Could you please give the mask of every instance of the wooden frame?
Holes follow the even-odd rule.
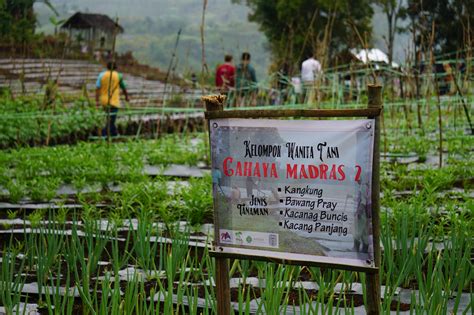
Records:
[[[267,261],[283,264],[302,265],[363,272],[367,273],[366,280],[367,303],[366,307],[368,315],[380,314],[380,265],[381,261],[380,242],[380,116],[382,112],[382,87],[377,85],[368,85],[368,107],[361,109],[343,109],[335,110],[327,109],[277,110],[223,110],[223,99],[219,97],[213,99],[208,97],[204,98],[206,109],[205,115],[206,119],[227,118],[277,118],[302,117],[325,118],[352,117],[362,117],[375,118],[374,145],[372,172],[372,193],[371,197],[372,207],[372,229],[375,267],[351,266],[344,264],[327,263],[297,259],[285,259],[277,257],[279,255],[270,255],[266,257],[248,255],[237,250],[232,253],[214,250],[209,253],[216,259],[217,314],[222,315],[231,314],[230,303],[229,270],[228,259],[243,259]]]
[[[268,256],[257,255],[259,256],[246,254],[246,249],[234,248],[230,252],[214,250],[210,251],[210,256],[218,258],[243,259],[263,261],[281,264],[306,266],[337,269],[370,273],[376,273],[379,268],[332,263],[328,263],[319,261],[311,260],[311,257],[304,259],[304,256],[311,256],[310,255],[276,252],[260,250],[251,250],[255,252],[268,252]],[[286,255],[286,257],[282,256]]]
[[[379,116],[382,108],[368,108],[364,109],[333,109],[335,110],[327,109],[300,109],[278,110],[233,110],[205,111],[205,119],[230,118],[253,118],[257,119],[262,118],[279,118],[302,117],[324,118],[353,117],[368,117],[373,118]]]

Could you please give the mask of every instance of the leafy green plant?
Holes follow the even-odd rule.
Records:
[[[40,227],[41,221],[44,217],[45,213],[45,210],[41,209],[37,209],[30,214],[28,216],[28,220],[29,220],[32,227],[35,228]]]
[[[8,210],[7,211],[7,217],[9,220],[13,220],[17,218],[18,214],[18,211]]]
[[[10,201],[14,203],[18,203],[23,197],[25,193],[26,187],[12,180],[7,184],[7,189],[9,192],[9,197]]]
[[[183,204],[183,209],[186,218],[189,223],[194,226],[203,223],[206,219],[208,220],[212,217],[213,209],[213,202],[211,192],[211,181],[210,176],[207,176],[203,179],[196,179],[192,178],[189,182],[189,186],[183,186],[178,194],[182,198]]]

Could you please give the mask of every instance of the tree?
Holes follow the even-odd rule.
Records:
[[[435,30],[433,41],[433,48],[436,53],[450,53],[469,47],[473,41],[472,20],[471,15],[474,10],[474,0],[408,0],[407,13],[406,17],[410,19],[411,28],[415,38],[415,45],[419,46],[421,51],[429,51],[428,42],[433,26]]]
[[[302,59],[311,54],[316,53],[318,58],[323,59],[328,56],[347,48],[352,48],[361,45],[360,40],[355,34],[354,28],[370,42],[371,36],[371,19],[373,11],[370,5],[370,0],[355,0],[351,1],[333,0],[294,0],[290,1],[280,0],[273,1],[263,0],[233,0],[233,2],[244,3],[252,10],[249,16],[249,20],[258,23],[265,34],[270,44],[270,49],[275,60],[281,63],[285,61],[290,64],[299,63]]]
[[[33,6],[35,2],[41,2],[45,4],[53,11],[57,14],[57,13],[49,0],[0,0],[0,40],[22,43],[30,41],[34,34],[36,23],[36,17],[34,13]]]
[[[391,66],[393,59],[393,48],[396,33],[401,30],[398,27],[398,22],[400,19],[405,17],[406,11],[402,0],[375,0],[375,4],[379,6],[383,11],[386,16],[388,28],[387,32],[387,36],[385,38],[387,46],[389,63]]]

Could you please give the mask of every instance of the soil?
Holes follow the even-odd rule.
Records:
[[[288,305],[290,305],[297,306],[302,304],[302,301],[300,301],[300,295],[297,289],[291,289],[288,293]],[[314,301],[317,300],[318,291],[316,290],[305,290],[308,296],[308,298]]]
[[[261,297],[262,292],[260,288],[255,288],[251,285],[246,284],[245,286],[240,285],[238,288],[231,288],[230,291],[231,301],[234,302],[238,302],[239,300],[239,292],[242,292],[242,295],[245,300],[246,297],[248,293],[250,297],[250,299],[257,299]]]
[[[453,182],[452,186],[457,188],[468,189],[472,189],[474,186],[474,178],[466,178],[464,179],[459,179]]]
[[[195,232],[190,234],[192,236],[200,236],[205,237],[208,235],[202,232]]]
[[[258,271],[253,264],[252,265],[250,261],[250,267],[247,273],[246,277],[257,277],[258,275]],[[236,269],[233,275],[231,275],[231,277],[236,278],[242,278],[244,277],[240,271]],[[230,259],[230,265],[232,265],[234,263],[235,259]]]
[[[310,271],[307,267],[302,267],[302,268],[299,275],[298,280],[301,281],[311,281],[312,279],[312,275]]]
[[[409,311],[411,307],[411,304],[402,303],[395,300],[392,300],[390,306],[390,310],[393,311]]]
[[[240,284],[238,288],[230,288],[230,298],[232,302],[238,302],[239,300],[239,293],[240,291],[242,295],[245,299],[248,293],[249,295],[251,300],[253,299],[257,299],[261,297],[261,290],[262,289],[253,287],[252,285],[246,284],[245,286],[241,285]],[[203,299],[206,298],[206,290],[205,286],[202,285],[198,285],[197,288],[198,297]],[[208,294],[210,289],[208,289],[207,288]],[[177,288],[177,285],[175,285],[175,288]]]

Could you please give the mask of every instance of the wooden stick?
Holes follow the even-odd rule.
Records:
[[[270,255],[266,256],[258,255],[254,255],[245,253],[245,249],[240,250],[243,253],[237,253],[221,252],[217,250],[213,251],[209,251],[210,257],[223,258],[263,261],[287,265],[296,265],[300,266],[325,268],[337,269],[351,271],[355,271],[368,273],[374,273],[378,272],[378,268],[367,266],[367,267],[351,265],[313,261],[307,260],[293,259],[291,253],[287,254],[289,258],[282,259],[277,257],[273,257]]]
[[[442,113],[439,86],[437,75],[435,70],[433,75],[432,75],[437,103],[438,118],[439,140],[439,168],[442,168],[443,162],[443,136]],[[435,20],[432,23],[432,29],[430,37],[430,63],[432,70],[435,64],[434,47],[433,41],[434,43],[435,29]]]
[[[333,110],[329,109],[299,109],[277,110],[231,110],[206,112],[204,116],[208,119],[225,118],[255,118],[288,117],[373,117],[379,117],[382,108],[364,108],[362,109],[337,109]]]
[[[372,172],[372,188],[371,193],[372,215],[372,231],[373,243],[374,261],[375,267],[380,268],[381,262],[380,237],[380,116],[375,116],[374,143],[373,161]],[[380,303],[381,299],[380,288],[380,273],[378,269],[376,273],[367,273],[366,278],[367,303],[366,308],[368,315],[376,315],[380,314]],[[382,109],[382,90],[381,86],[373,85],[368,85],[368,108]]]
[[[230,315],[231,313],[230,289],[229,280],[229,263],[227,259],[220,257],[216,257],[216,286],[217,308],[217,314]]]
[[[231,314],[231,310],[229,274],[229,263],[227,259],[223,257],[216,257],[216,278],[215,278],[217,305],[217,314],[222,315],[227,315]],[[214,96],[204,96],[200,99],[205,102],[206,114],[214,112],[223,112],[223,107],[226,97],[222,95],[218,95]],[[218,211],[216,211],[214,202],[214,225],[216,238],[219,234],[217,229],[218,221],[217,215]],[[207,124],[209,132],[209,144],[210,142],[210,128],[209,121],[208,119]]]
[[[469,111],[468,106],[467,106],[461,89],[457,81],[457,76],[455,72],[453,76],[453,81],[455,85],[456,90],[459,95],[468,123],[471,130],[471,135],[474,135],[474,127],[473,127],[469,113]]]

